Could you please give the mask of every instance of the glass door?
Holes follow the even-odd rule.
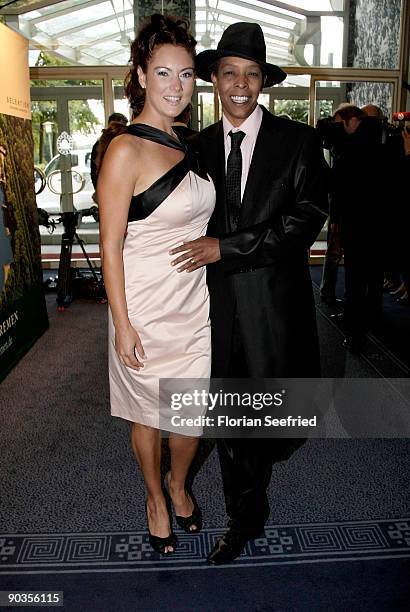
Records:
[[[105,124],[102,80],[63,80],[31,81],[31,91],[33,119],[32,125],[33,131],[35,163],[45,175],[46,185],[43,191],[37,195],[37,206],[47,212],[55,222],[62,212],[62,203],[61,194],[66,160],[59,152],[57,146],[58,137],[64,132],[68,133],[72,138],[71,153],[71,193],[74,210],[83,211],[95,205],[93,198],[94,190],[91,180],[90,171],[91,151],[94,144],[98,139]],[[79,217],[79,232],[86,242],[98,243],[98,225],[91,216]],[[50,236],[50,228],[40,227],[42,246],[59,244],[63,228],[59,224]]]

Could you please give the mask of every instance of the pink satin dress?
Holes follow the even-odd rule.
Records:
[[[114,347],[115,330],[109,310],[109,370],[111,414],[129,421],[164,429],[159,419],[159,380],[163,378],[178,379],[196,378],[209,379],[211,363],[211,344],[209,314],[209,302],[205,266],[191,273],[179,273],[170,265],[175,256],[169,255],[169,250],[185,241],[192,240],[204,235],[215,204],[215,190],[212,182],[193,156],[187,152],[186,147],[161,130],[142,124],[132,124],[126,130],[137,137],[146,138],[160,144],[185,151],[185,158],[141,194],[132,198],[123,250],[125,289],[129,320],[140,336],[146,354],[145,367],[137,371],[121,364]]]

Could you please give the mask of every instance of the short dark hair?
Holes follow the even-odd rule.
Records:
[[[113,112],[108,118],[108,123],[114,122],[123,123],[126,125],[128,122],[128,120],[126,116],[121,113]]]
[[[352,104],[346,104],[337,109],[333,115],[334,120],[338,114],[342,120],[348,121],[353,118],[356,118],[360,120],[364,119],[367,115],[363,110],[356,106]]]

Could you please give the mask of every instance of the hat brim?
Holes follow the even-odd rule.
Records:
[[[280,68],[273,64],[258,61],[254,58],[248,55],[228,50],[205,50],[197,55],[195,59],[196,76],[207,82],[212,82],[211,76],[212,72],[212,68],[216,61],[224,57],[238,57],[251,60],[255,62],[261,66],[266,77],[266,80],[263,87],[270,87],[283,81],[288,75]]]

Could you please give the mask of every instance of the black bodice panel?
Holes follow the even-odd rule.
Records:
[[[170,194],[190,171],[194,172],[199,176],[209,181],[206,171],[200,166],[199,159],[196,153],[188,147],[185,142],[181,142],[167,133],[159,129],[149,125],[136,123],[128,126],[125,132],[141,138],[146,139],[171,148],[179,150],[185,153],[184,158],[153,183],[150,187],[143,192],[132,197],[131,199],[128,217],[128,222],[137,221],[147,218]]]

